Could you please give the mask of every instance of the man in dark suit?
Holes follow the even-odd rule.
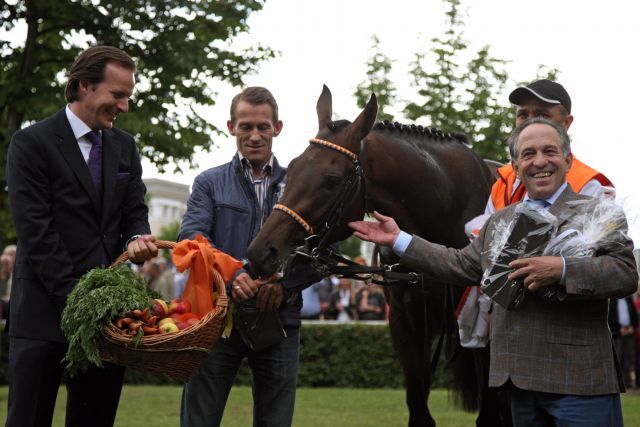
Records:
[[[512,416],[515,426],[623,426],[619,392],[624,390],[607,323],[608,298],[623,297],[635,292],[638,276],[632,252],[634,243],[626,236],[626,221],[620,220],[615,244],[602,246],[593,257],[575,257],[543,256],[516,259],[510,262],[509,280],[523,279],[527,294],[520,305],[509,311],[494,303],[491,326],[491,356],[489,387],[510,387]],[[574,215],[584,213],[585,205],[574,201],[590,199],[575,193],[567,184],[565,177],[572,162],[569,138],[561,126],[543,118],[535,118],[526,121],[515,130],[509,141],[512,164],[528,192],[523,202],[548,206],[548,212],[558,218],[558,235],[566,230]],[[493,238],[498,238],[500,226],[512,220],[519,204],[508,207],[492,215],[476,240],[461,250],[447,248],[401,232],[393,219],[376,213],[378,223],[359,221],[350,224],[359,238],[391,247],[401,256],[401,263],[448,283],[467,285],[479,282],[484,272],[492,268]],[[559,291],[555,300],[544,300],[536,292],[549,286]]]
[[[608,321],[617,355],[620,363],[623,377],[626,387],[631,388],[633,385],[631,378],[631,371],[634,364],[634,354],[635,334],[638,327],[638,316],[632,296],[628,296],[624,298],[614,299],[610,299]],[[637,378],[638,372],[635,373]]]
[[[7,426],[43,426],[51,424],[57,392],[64,369],[63,360],[68,345],[59,325],[67,296],[84,273],[95,267],[108,265],[126,248],[132,261],[141,262],[156,255],[155,237],[149,235],[148,212],[143,200],[146,190],[141,180],[142,168],[133,137],[113,127],[113,122],[120,113],[128,111],[128,102],[134,90],[135,63],[125,52],[110,46],[95,46],[84,51],[72,65],[65,94],[69,105],[49,118],[16,132],[10,143],[6,170],[10,202],[18,239],[17,257],[13,280],[9,329],[9,390]],[[113,426],[125,368],[105,363],[104,370],[94,367],[65,381],[68,389],[66,426]]]

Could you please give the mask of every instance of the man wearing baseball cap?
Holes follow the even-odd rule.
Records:
[[[564,87],[560,84],[546,79],[542,79],[521,87],[516,88],[509,96],[509,101],[517,106],[515,123],[516,127],[526,120],[533,117],[543,117],[555,122],[568,130],[574,120],[571,114],[571,99]],[[498,169],[498,178],[492,189],[485,213],[490,214],[507,206],[522,200],[526,191],[517,178],[510,163]],[[599,196],[614,186],[606,176],[581,162],[574,157],[573,163],[567,175],[567,181],[575,191],[584,195]]]

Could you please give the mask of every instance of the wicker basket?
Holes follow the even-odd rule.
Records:
[[[194,326],[175,333],[143,336],[137,347],[132,337],[124,333],[111,322],[104,329],[97,345],[102,360],[163,376],[181,382],[186,382],[197,369],[212,347],[217,343],[224,329],[228,303],[224,281],[218,272],[214,270],[214,284],[217,295],[213,310],[200,319]],[[159,241],[155,243],[160,248],[171,249],[175,246],[175,242]],[[129,255],[125,252],[113,263],[112,268],[127,260]]]

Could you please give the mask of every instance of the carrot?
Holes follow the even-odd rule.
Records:
[[[142,328],[145,335],[150,335],[157,334],[158,332],[158,328],[156,328],[148,326],[143,325]]]
[[[129,325],[130,330],[137,333],[137,332],[143,324],[141,321],[135,321]]]
[[[122,319],[124,325],[127,326],[134,322],[134,319],[130,317],[126,317]]]

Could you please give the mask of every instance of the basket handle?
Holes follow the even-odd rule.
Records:
[[[218,310],[226,312],[228,305],[228,299],[225,284],[219,272],[215,269],[213,270],[214,276],[214,286],[218,293],[218,296],[215,302],[214,310]],[[158,240],[153,243],[160,249],[172,249],[176,246],[177,242]],[[115,268],[129,259],[128,251],[124,251],[111,265],[109,269]]]
[[[153,243],[160,249],[172,249],[176,246],[176,242],[158,240]],[[129,259],[128,251],[124,251],[111,265],[109,268],[112,269],[118,266],[123,263]]]

